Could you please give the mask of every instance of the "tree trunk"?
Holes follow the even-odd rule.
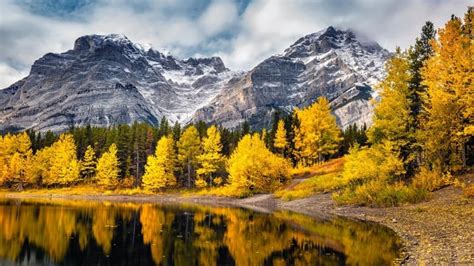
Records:
[[[188,162],[187,169],[188,174],[187,183],[188,188],[191,188],[191,164],[192,163]]]
[[[465,169],[467,165],[466,150],[467,143],[462,143],[461,149],[462,161],[462,165],[463,169]]]

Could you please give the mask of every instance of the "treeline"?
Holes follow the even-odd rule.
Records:
[[[344,182],[350,184],[334,198],[345,203],[354,203],[391,205],[405,201],[416,201],[424,197],[427,192],[435,190],[452,182],[452,175],[466,170],[472,165],[474,138],[474,91],[472,80],[474,76],[473,65],[473,10],[469,9],[463,20],[454,16],[437,33],[430,21],[423,26],[421,35],[411,47],[403,52],[399,47],[386,65],[387,76],[377,87],[381,100],[375,104],[373,124],[367,132],[369,147],[355,147],[350,150],[342,175]]]
[[[157,128],[143,123],[135,123],[131,125],[119,125],[108,128],[91,127],[75,128],[60,135],[30,131],[17,134],[7,134],[0,138],[0,184],[5,187],[21,190],[27,187],[61,187],[85,183],[99,185],[105,189],[142,187],[153,191],[173,187],[215,187],[233,183],[233,188],[238,191],[269,191],[288,180],[291,167],[298,165],[305,166],[321,162],[331,157],[341,155],[356,143],[365,144],[365,131],[353,125],[343,132],[338,129],[335,118],[330,111],[329,102],[321,97],[315,104],[303,109],[296,109],[289,115],[275,113],[271,129],[253,132],[247,123],[242,124],[238,129],[232,130],[199,122],[182,128],[178,123],[171,125],[164,117]]]

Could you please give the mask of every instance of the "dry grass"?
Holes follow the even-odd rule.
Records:
[[[344,166],[344,162],[345,162],[343,157],[334,159],[319,165],[315,165],[308,167],[302,167],[294,168],[291,172],[292,178],[294,179],[307,178],[319,175],[322,175],[334,173],[338,173],[342,171]]]
[[[297,168],[292,171],[292,178],[295,179],[308,178],[297,184],[275,192],[275,196],[286,200],[290,200],[307,197],[317,193],[324,193],[336,190],[345,186],[346,183],[340,176],[344,166],[344,158],[337,158],[322,164],[303,168]]]

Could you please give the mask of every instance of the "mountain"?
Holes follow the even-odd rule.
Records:
[[[89,124],[99,126],[107,126],[113,124],[131,123],[135,121],[156,124],[164,116],[173,121],[186,122],[197,109],[204,106],[220,92],[222,85],[232,78],[235,74],[227,69],[219,57],[181,60],[133,43],[124,36],[113,34],[108,36],[92,35],[80,37],[75,41],[74,49],[61,54],[50,53],[35,61],[28,76],[0,92],[0,130],[22,130],[26,129],[62,131],[74,126],[83,126]]]
[[[197,111],[193,120],[213,121],[228,127],[234,127],[246,120],[252,125],[258,127],[267,126],[270,122],[272,113],[277,110],[286,112],[295,107],[303,107],[312,103],[320,96],[324,96],[330,100],[339,125],[343,127],[356,123],[360,125],[371,123],[372,107],[368,100],[374,96],[372,88],[384,75],[383,65],[391,54],[376,43],[352,31],[330,27],[313,34],[308,35],[298,40],[281,54],[270,57],[239,78],[231,80],[210,104]]]
[[[272,112],[278,110],[287,112],[293,108],[307,106],[322,95],[330,100],[339,124],[343,127],[353,123],[370,123],[372,109],[368,102],[373,95],[372,86],[384,76],[383,65],[390,53],[374,42],[352,31],[330,27],[321,31],[301,38],[282,53],[268,58],[248,72],[234,72],[228,69],[219,57],[179,59],[135,43],[120,35],[88,35],[77,39],[72,50],[59,54],[50,53],[35,61],[27,77],[0,91],[0,130],[22,130],[26,129],[62,131],[74,126],[94,125],[105,126],[136,121],[157,124],[162,117],[183,123],[200,120],[218,123],[231,129],[246,120],[256,129],[269,124]]]

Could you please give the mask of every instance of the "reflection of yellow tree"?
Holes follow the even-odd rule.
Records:
[[[217,237],[215,229],[210,228],[210,223],[220,223],[220,219],[212,219],[209,216],[207,221],[206,220],[207,216],[205,212],[199,212],[194,214],[194,225],[195,223],[194,232],[197,235],[193,242],[193,246],[199,250],[198,257],[199,265],[216,265],[217,258],[218,254],[218,249],[222,244]],[[212,213],[208,214],[212,216]]]
[[[110,254],[111,248],[111,242],[113,238],[113,233],[115,225],[115,215],[111,210],[104,207],[97,207],[96,211],[94,212],[92,230],[95,239],[98,245],[101,246],[105,254]]]
[[[142,232],[144,244],[149,244],[151,249],[152,257],[156,264],[160,264],[163,258],[164,251],[165,249],[163,241],[163,237],[170,227],[172,222],[174,218],[174,214],[169,212],[165,214],[164,210],[155,206],[147,204],[142,207],[140,215],[140,221],[142,225]]]

